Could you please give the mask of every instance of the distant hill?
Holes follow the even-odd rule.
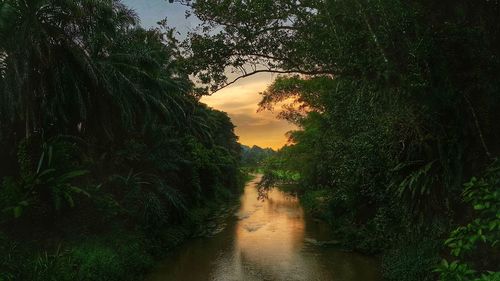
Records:
[[[245,145],[241,144],[242,150],[242,164],[243,166],[254,167],[258,166],[267,158],[275,154],[277,152],[271,148],[262,148],[256,145],[253,145],[252,147]]]

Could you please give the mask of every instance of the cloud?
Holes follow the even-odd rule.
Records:
[[[236,126],[235,132],[240,138],[240,142],[244,144],[251,145],[255,144],[264,147],[281,148],[287,141],[286,132],[296,129],[296,127],[283,120],[276,119],[275,114],[269,111],[257,112],[258,104],[261,99],[260,92],[264,91],[273,80],[274,76],[270,74],[260,74],[248,79],[244,79],[216,93],[211,96],[203,97],[201,101],[214,108],[224,111],[228,113],[232,121]]]

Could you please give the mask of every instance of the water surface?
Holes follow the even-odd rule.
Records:
[[[246,185],[239,210],[228,221],[225,229],[213,237],[195,239],[188,241],[164,260],[148,279],[150,281],[258,281],[266,280],[271,281],[377,281],[382,280],[377,270],[378,265],[372,258],[349,252],[342,251],[332,246],[335,242],[328,226],[322,222],[314,220],[306,216],[296,196],[285,193],[277,189],[271,189],[266,199],[259,198],[256,183],[261,179],[258,177]]]

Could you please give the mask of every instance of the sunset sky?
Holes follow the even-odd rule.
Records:
[[[278,148],[285,144],[287,139],[284,133],[295,128],[285,121],[275,119],[274,114],[270,112],[261,112],[257,113],[257,105],[260,100],[259,92],[263,91],[274,80],[274,75],[270,74],[260,74],[244,79],[240,80],[236,83],[216,93],[211,96],[203,97],[201,101],[214,108],[227,112],[236,126],[236,133],[240,138],[240,142],[247,145],[258,145],[262,147],[267,147]],[[185,20],[185,15],[186,7],[179,4],[171,4],[166,0],[123,0],[124,3],[135,10],[141,18],[141,25],[145,27],[155,26],[158,21],[162,19],[167,18],[169,25],[175,27],[180,34],[178,38],[182,38],[186,33],[194,28],[197,24],[197,19],[192,16]]]

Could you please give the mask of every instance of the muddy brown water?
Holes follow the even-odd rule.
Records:
[[[227,220],[225,229],[211,237],[193,239],[188,241],[174,251],[148,276],[147,281],[292,281],[377,281],[381,280],[377,261],[372,258],[355,253],[342,251],[331,245],[335,244],[329,225],[306,216],[297,197],[283,192],[275,188],[269,191],[267,198],[259,200],[256,184],[260,179],[259,175],[245,186],[239,210]]]

